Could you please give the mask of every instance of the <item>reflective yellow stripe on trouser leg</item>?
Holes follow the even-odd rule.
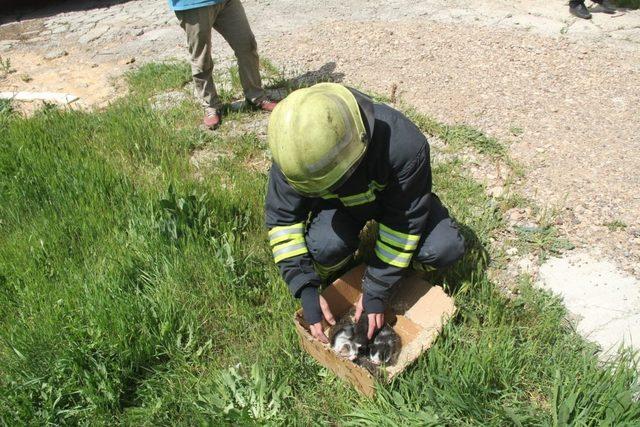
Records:
[[[389,246],[378,240],[376,244],[375,251],[376,255],[383,261],[388,264],[401,268],[406,268],[409,264],[411,260],[413,254],[399,251],[394,249]]]
[[[353,258],[353,254],[350,254],[345,258],[338,263],[331,266],[325,266],[318,263],[314,261],[314,266],[316,270],[320,276],[322,280],[327,280],[334,275],[342,270],[346,266],[348,265]]]
[[[410,265],[412,269],[418,271],[424,272],[428,272],[437,270],[436,268],[427,264],[418,262],[418,261],[413,260]]]
[[[415,235],[398,232],[383,224],[379,224],[379,238],[381,241],[398,249],[406,251],[414,251],[417,247],[420,237],[419,235]]]

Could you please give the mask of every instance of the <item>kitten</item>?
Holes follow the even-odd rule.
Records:
[[[357,323],[354,323],[350,315],[345,315],[332,329],[330,335],[330,341],[332,349],[341,356],[366,367],[369,371],[373,371],[373,367],[381,365],[389,366],[395,364],[400,350],[401,343],[400,338],[397,334],[390,326],[385,324],[375,335],[371,343],[367,337],[368,327],[368,316],[363,313]]]
[[[401,341],[398,335],[390,326],[385,324],[378,332],[369,346],[369,357],[372,363],[376,365],[394,365],[396,362],[400,351]]]
[[[341,356],[355,362],[359,355],[366,353],[368,343],[367,334],[368,324],[366,316],[362,316],[357,324],[352,321],[350,316],[346,315],[332,328],[330,336],[330,341],[332,349]]]

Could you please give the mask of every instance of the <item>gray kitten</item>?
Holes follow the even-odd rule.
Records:
[[[375,336],[373,341],[369,346],[369,357],[372,363],[376,365],[394,365],[397,361],[401,345],[401,341],[398,335],[390,326],[385,324],[378,332]]]
[[[354,362],[361,354],[366,354],[367,347],[369,342],[367,338],[367,331],[368,327],[367,316],[362,315],[358,323],[353,322],[350,315],[345,315],[332,329],[330,336],[330,341],[332,349],[341,356]]]
[[[383,365],[387,366],[395,364],[397,360],[402,342],[397,334],[390,326],[385,324],[375,335],[371,343],[367,337],[368,327],[368,316],[363,313],[357,323],[353,322],[350,315],[345,315],[332,329],[330,336],[330,342],[333,350],[341,356],[364,366],[371,371],[373,366],[378,366]]]
[[[387,323],[375,333],[371,342],[367,339],[367,335],[369,323],[367,315],[363,313],[356,326],[356,335],[363,344],[361,347],[364,353],[374,365],[384,365],[388,366],[396,363],[399,353],[401,345],[401,340],[397,333]]]

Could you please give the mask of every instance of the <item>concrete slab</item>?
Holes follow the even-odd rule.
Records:
[[[622,345],[640,351],[640,282],[634,278],[623,273],[611,262],[598,260],[594,254],[584,253],[571,253],[562,258],[552,258],[542,265],[539,272],[539,285],[562,297],[566,307],[577,322],[577,331],[588,340],[598,343],[603,351],[603,356],[614,354]]]

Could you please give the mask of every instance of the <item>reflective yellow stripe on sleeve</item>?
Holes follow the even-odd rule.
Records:
[[[268,233],[270,245],[274,245],[276,244],[304,234],[304,223],[301,222],[296,224],[285,226],[281,226],[273,227]]]
[[[274,246],[272,250],[275,262],[277,263],[285,259],[287,259],[297,255],[303,254],[308,252],[303,236],[302,238],[293,240]]]
[[[274,258],[276,263],[289,258],[309,252],[308,251],[304,237],[305,224],[302,222],[290,225],[273,227],[268,233],[269,240]]]

